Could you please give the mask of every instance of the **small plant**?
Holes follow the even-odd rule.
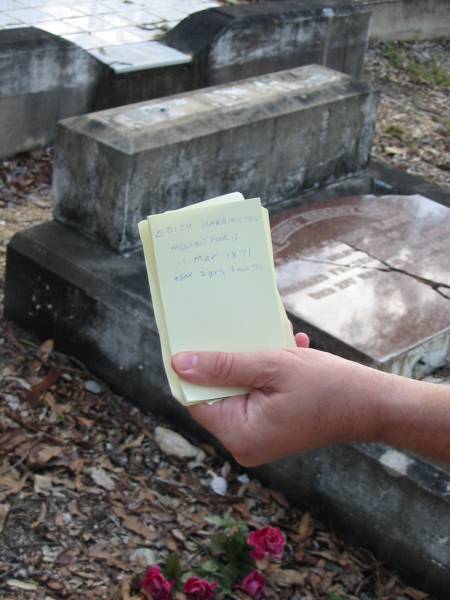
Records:
[[[400,141],[402,140],[405,133],[405,131],[400,127],[396,125],[391,125],[386,129],[385,133],[390,136]]]
[[[435,54],[428,60],[423,59],[421,60],[409,57],[407,51],[399,45],[392,41],[387,41],[385,50],[386,56],[391,66],[397,69],[400,69],[407,73],[413,82],[422,85],[429,84],[450,89],[450,71],[441,64]]]
[[[226,597],[232,595],[234,590],[238,590],[257,600],[262,597],[266,584],[266,579],[260,571],[267,567],[270,561],[280,561],[284,554],[286,539],[283,533],[276,527],[268,527],[249,533],[247,526],[243,523],[230,518],[212,516],[204,519],[210,524],[220,527],[220,531],[211,536],[208,543],[199,548],[200,563],[184,573],[178,557],[175,553],[170,554],[162,568],[156,565],[149,567],[141,585],[141,590],[147,598],[154,600],[172,600],[174,591],[182,591],[189,600],[212,600],[219,591]]]
[[[401,68],[402,64],[404,60],[405,56],[404,52],[396,45],[394,41],[389,40],[386,44],[386,55],[391,66],[395,68]]]

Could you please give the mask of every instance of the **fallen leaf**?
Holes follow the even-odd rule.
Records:
[[[141,521],[137,518],[127,514],[122,506],[117,504],[113,506],[113,510],[117,517],[121,519],[126,528],[140,536],[149,541],[154,541],[158,536],[155,530],[148,527]]]
[[[289,503],[283,494],[279,491],[270,489],[268,491],[273,500],[278,503],[278,504],[284,508],[289,508]]]
[[[44,502],[42,502],[39,516],[38,517],[31,525],[33,529],[37,527],[43,523],[45,519],[47,512],[47,504]]]
[[[131,590],[130,585],[130,581],[128,578],[124,578],[121,583],[121,588],[122,600],[131,600],[131,594],[130,596]]]
[[[50,589],[60,593],[64,592],[64,587],[60,582],[53,579],[52,579],[45,581],[45,585]]]
[[[10,495],[14,495],[21,491],[25,487],[27,482],[28,476],[29,475],[25,474],[22,479],[18,480],[14,478],[9,476],[5,476],[0,478],[0,487],[5,489],[0,492],[0,498],[5,499]]]
[[[278,569],[270,572],[270,580],[283,587],[287,587],[293,585],[303,585],[305,582],[308,573],[301,572],[291,569]]]
[[[402,590],[403,595],[409,596],[412,600],[424,600],[430,596],[426,592],[422,592],[411,587],[407,587]]]
[[[36,403],[39,399],[41,395],[54,385],[59,379],[62,373],[57,369],[52,368],[48,373],[44,379],[40,382],[34,385],[30,389],[26,391],[26,396],[27,400],[31,403]]]
[[[307,577],[310,584],[313,589],[313,590],[317,590],[321,587],[322,581],[322,577],[316,573],[310,571]]]
[[[48,462],[54,458],[58,457],[61,453],[63,449],[61,447],[53,446],[43,444],[39,444],[31,448],[27,458],[27,464],[31,467],[36,467],[41,468],[45,466]]]
[[[36,474],[34,477],[34,491],[38,494],[49,495],[52,485],[52,478],[49,476],[40,475]]]
[[[25,591],[37,591],[38,587],[37,583],[31,582],[22,581],[15,579],[8,579],[6,582],[8,586],[14,589],[19,589]]]
[[[166,539],[166,546],[170,551],[174,553],[178,553],[180,551],[176,542],[173,538],[172,536],[168,535]]]
[[[105,470],[99,467],[93,467],[87,470],[87,471],[96,484],[105,489],[111,491],[115,489],[115,481],[107,474]]]
[[[125,451],[124,450],[136,448],[140,446],[145,439],[146,436],[144,432],[136,438],[131,440],[127,442],[121,446],[121,450]]]
[[[7,454],[14,451],[18,447],[29,439],[27,435],[23,431],[18,428],[14,428],[7,430],[0,435],[0,447],[3,453]]]
[[[82,427],[86,427],[88,428],[92,427],[95,423],[95,420],[84,417],[78,416],[76,418],[78,422]]]
[[[298,534],[301,541],[305,541],[313,534],[314,528],[312,519],[310,514],[306,512],[303,515],[300,522],[298,530]]]
[[[399,147],[391,146],[386,146],[384,149],[387,154],[396,155],[404,155],[405,153],[405,149]]]
[[[49,340],[44,341],[42,345],[40,347],[37,352],[37,357],[43,362],[41,363],[47,364],[49,357],[53,350],[54,346],[54,341],[51,339],[47,339]]]
[[[241,504],[236,504],[233,506],[233,510],[241,514],[247,521],[251,520],[253,515],[248,507],[245,503],[239,503]]]
[[[156,564],[156,557],[154,552],[149,548],[138,548],[130,554],[130,561],[139,564],[143,568]]]
[[[2,532],[8,516],[10,509],[10,504],[4,503],[5,504],[0,504],[0,533]]]

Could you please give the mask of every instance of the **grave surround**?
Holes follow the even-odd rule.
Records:
[[[161,361],[158,336],[152,316],[143,258],[140,252],[120,255],[53,221],[15,235],[8,248],[5,305],[5,315],[42,336],[53,337],[61,350],[80,358],[115,391],[132,400],[144,409],[164,416],[182,430],[188,429],[198,436],[205,436],[178,403],[170,396]],[[334,525],[349,539],[372,549],[417,585],[446,600],[450,578],[450,557],[443,539],[450,534],[448,522],[450,479],[448,472],[415,457],[393,456],[390,448],[367,446],[339,446],[289,458],[258,469],[255,473],[269,486],[284,492],[290,501],[299,506],[316,506],[325,508]],[[410,187],[420,186],[431,196],[449,203],[449,198],[437,187],[403,173],[398,177],[396,172],[377,163],[373,177],[354,178],[337,184],[330,189],[311,192],[297,198],[297,203],[311,205],[328,197],[389,189],[394,194],[409,192]],[[379,510],[379,499],[383,497],[383,510]],[[396,464],[407,465],[400,472]],[[412,510],[403,510],[407,501]]]
[[[257,190],[266,205],[272,207],[297,195],[301,190],[325,185],[364,171],[367,165],[373,134],[378,95],[370,84],[320,66],[311,65],[143,103],[69,119],[59,124],[54,179],[55,219],[69,225],[88,237],[99,240],[118,252],[128,251],[139,246],[137,223],[148,215],[188,204],[238,189],[249,198]]]
[[[346,0],[314,0],[314,11],[308,3],[293,3],[285,0],[241,6],[224,7],[211,0],[135,0],[131,3],[114,0],[99,2],[78,2],[77,6],[57,5],[51,0],[0,0],[0,129],[5,139],[0,148],[0,156],[5,157],[51,143],[54,139],[56,124],[61,118],[197,89],[218,81],[222,82],[312,63],[319,63],[353,75],[360,75],[367,41],[369,14],[367,9]],[[202,31],[212,35],[208,44],[195,25],[196,20],[188,20],[191,25],[177,27],[176,40],[161,35],[196,10]],[[250,39],[259,50],[258,58],[247,49]],[[224,63],[231,55],[236,64],[234,69]],[[280,38],[291,41],[288,46],[277,44]],[[222,65],[217,72],[217,60],[221,56]],[[18,80],[21,84],[20,94],[16,92]],[[305,32],[292,36],[303,27]],[[176,48],[185,45],[186,51]],[[195,47],[199,39],[202,47]]]
[[[192,14],[164,36],[164,42],[180,51],[193,56],[194,67],[199,86],[212,85],[294,67],[311,64],[320,64],[346,73],[357,78],[361,77],[369,32],[370,10],[363,4],[341,0],[299,0],[268,2],[223,7]]]

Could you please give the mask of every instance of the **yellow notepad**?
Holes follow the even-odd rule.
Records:
[[[151,216],[138,224],[144,251],[155,317],[160,337],[164,364],[172,394],[184,405],[245,393],[246,389],[198,386],[180,379],[171,367],[171,357],[179,351],[259,351],[295,347],[295,341],[276,286],[268,212],[261,205],[260,198],[246,199],[239,193],[233,193],[175,210]]]

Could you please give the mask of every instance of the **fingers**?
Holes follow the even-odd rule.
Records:
[[[187,406],[188,410],[194,419],[203,427],[217,437],[220,431],[220,427],[222,407],[219,405],[225,401],[221,400],[211,405],[203,403],[192,406]]]
[[[191,406],[187,406],[187,409],[197,422],[220,439],[227,429],[229,422],[236,430],[237,424],[245,423],[246,404],[247,400],[246,396],[235,396],[222,399],[212,404],[201,403]]]
[[[257,444],[252,444],[249,438],[249,433],[247,427],[247,421],[248,417],[247,410],[248,396],[236,396],[224,399],[217,402],[212,405],[201,403],[187,408],[194,419],[203,427],[215,436],[230,452],[240,464],[250,466],[254,464],[254,459],[252,455],[258,447]]]
[[[302,348],[309,348],[310,342],[309,336],[305,333],[298,333],[296,334],[295,335],[295,339],[297,347]]]
[[[227,387],[232,386],[240,386],[255,389],[270,388],[276,384],[280,377],[280,368],[282,364],[279,352],[241,353],[209,352],[183,352],[175,355],[172,359],[172,366],[179,376],[193,383],[204,385],[215,385]]]

